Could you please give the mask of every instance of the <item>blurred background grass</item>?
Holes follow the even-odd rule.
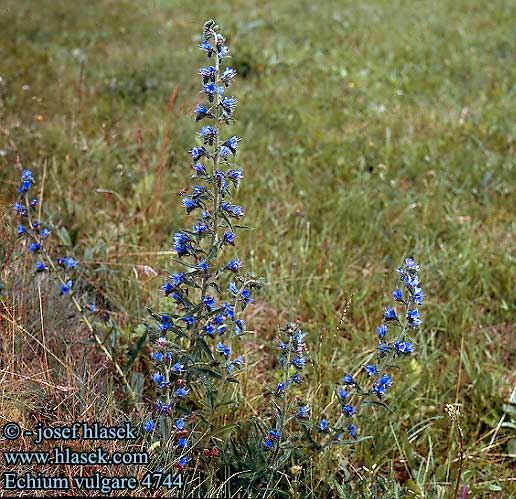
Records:
[[[315,394],[326,392],[350,367],[358,367],[375,341],[374,330],[395,284],[394,268],[408,255],[421,263],[427,302],[415,360],[396,376],[397,390],[390,403],[395,415],[376,412],[367,427],[378,444],[360,443],[352,458],[372,476],[386,474],[422,493],[448,490],[456,454],[443,404],[461,403],[468,459],[463,481],[484,497],[514,490],[516,447],[516,377],[514,217],[516,4],[511,1],[300,1],[226,2],[96,0],[91,2],[4,0],[1,6],[2,59],[0,88],[2,205],[14,201],[17,153],[39,179],[46,161],[45,197],[54,218],[69,229],[72,251],[123,328],[128,349],[139,336],[134,326],[146,317],[145,306],[158,302],[158,289],[168,268],[172,233],[185,222],[177,192],[189,185],[188,152],[196,129],[190,111],[198,100],[198,67],[206,63],[196,46],[203,21],[213,16],[228,36],[233,56],[231,64],[241,75],[233,89],[239,101],[235,134],[244,137],[239,156],[246,178],[237,196],[255,230],[239,235],[239,251],[249,269],[266,278],[267,285],[251,315],[255,371],[245,383],[250,397],[259,401],[261,384],[273,362],[271,343],[278,323],[299,318],[310,333],[317,367],[312,389]],[[332,460],[318,462],[323,482],[332,474]],[[344,450],[336,457],[341,466],[350,451]],[[353,297],[348,313],[342,317],[348,298]]]

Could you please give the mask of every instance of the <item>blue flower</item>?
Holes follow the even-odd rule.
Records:
[[[31,186],[31,182],[27,180],[28,181],[22,181],[21,185],[17,188],[17,190],[19,193],[23,193],[28,191],[29,190]]]
[[[198,185],[194,185],[193,190],[193,197],[196,198],[203,194],[205,191],[206,193],[206,187]]]
[[[213,128],[210,126],[203,126],[199,132],[203,140],[203,143],[210,145],[210,146],[214,144],[215,139],[217,135],[217,130]]]
[[[182,364],[178,362],[173,365],[172,368],[171,368],[174,373],[179,374],[184,370],[184,364]]]
[[[45,238],[49,236],[51,232],[48,228],[45,228],[41,231],[40,236],[41,238]]]
[[[221,353],[227,358],[230,356],[231,352],[231,348],[226,346],[221,342],[218,342],[216,346],[216,350]]]
[[[341,386],[339,389],[339,397],[341,401],[345,401],[349,395],[349,392],[343,388]]]
[[[245,321],[241,319],[239,319],[235,321],[235,333],[239,334],[245,330],[246,324],[245,326]]]
[[[65,283],[65,284],[61,286],[60,295],[64,295],[68,293],[72,287],[73,285],[73,281],[70,280]]]
[[[222,75],[222,81],[227,85],[225,86],[229,86],[231,80],[236,76],[237,72],[233,69],[229,67],[227,67],[224,71]]]
[[[146,422],[144,427],[146,432],[151,432],[155,429],[156,425],[154,421],[150,420]]]
[[[15,202],[13,206],[17,213],[17,214],[22,215],[26,215],[27,213],[27,211],[25,207],[18,202]]]
[[[320,421],[319,425],[319,429],[321,432],[325,432],[328,431],[328,425],[327,421],[324,418]]]
[[[208,83],[206,82],[214,81],[215,79],[216,68],[214,66],[210,66],[207,68],[200,68],[199,73],[203,78],[203,83]]]
[[[391,347],[389,344],[381,343],[379,343],[378,346],[378,354],[381,356],[383,356],[390,352]]]
[[[240,184],[240,180],[243,178],[243,174],[241,169],[230,169],[227,173],[228,176],[233,182],[236,187],[239,187]]]
[[[385,394],[387,387],[393,386],[392,385],[392,380],[390,376],[386,374],[381,377],[378,381],[374,383],[372,388],[371,391],[377,395],[379,399]]]
[[[304,418],[308,417],[308,412],[309,410],[307,406],[301,406],[297,414],[297,417],[300,418]]]
[[[355,382],[352,375],[351,374],[347,374],[342,378],[342,382],[346,385],[353,385]]]
[[[202,235],[206,233],[208,229],[208,227],[206,224],[200,223],[196,223],[195,225],[194,223],[193,230],[194,232],[199,235]]]
[[[185,427],[185,422],[183,418],[179,418],[175,423],[175,426],[176,430],[183,430]]]
[[[293,376],[291,380],[292,383],[298,384],[302,383],[302,380],[298,372],[296,372]]]
[[[230,154],[235,155],[237,154],[237,150],[238,144],[241,139],[236,136],[232,136],[231,138],[227,140],[221,145],[220,149],[220,153],[223,158],[227,158]]]
[[[72,269],[76,267],[78,262],[71,257],[68,257],[64,259],[64,264],[67,268]]]
[[[192,212],[192,211],[201,206],[200,201],[196,199],[191,198],[187,196],[186,196],[182,199],[182,203],[186,210],[187,215],[188,214]]]
[[[387,306],[385,309],[384,314],[384,320],[387,321],[396,321],[399,319],[398,318],[395,311],[392,307]]]
[[[181,470],[183,470],[190,459],[188,456],[182,456],[178,461],[176,465],[176,467],[180,469]]]
[[[36,271],[37,272],[44,272],[47,268],[44,263],[43,263],[40,261],[36,261],[35,265]]]
[[[190,237],[186,234],[181,232],[176,232],[174,236],[174,246],[178,256],[182,256],[190,254],[191,249],[191,245],[189,244],[191,241]]]
[[[206,117],[209,118],[213,118],[214,116],[213,114],[209,112],[207,107],[205,105],[199,104],[195,108],[194,112],[196,113],[196,122],[200,121],[201,120]]]
[[[292,365],[297,369],[302,369],[305,367],[306,363],[306,359],[303,357],[297,357],[292,360]]]
[[[154,352],[152,356],[153,360],[157,362],[160,362],[163,358],[164,356],[162,352]]]
[[[244,214],[244,212],[240,206],[234,205],[231,210],[231,211],[230,215],[238,219],[242,217]]]
[[[19,225],[17,229],[17,234],[20,235],[26,233],[27,233],[27,232],[26,228],[22,225]]]
[[[242,267],[242,263],[239,258],[235,258],[235,259],[230,261],[226,266],[225,268],[233,272],[238,273],[239,271]]]
[[[239,367],[241,367],[243,366],[245,362],[244,363],[244,358],[241,356],[239,356],[232,362]]]
[[[209,323],[203,327],[204,332],[210,336],[213,336],[215,332],[215,327],[212,325],[214,324]]]
[[[204,156],[209,157],[209,154],[204,147],[194,147],[189,151],[192,157],[193,161],[197,161],[202,157]]]
[[[388,387],[392,386],[392,379],[390,375],[386,374],[381,377],[379,382],[380,384]]]
[[[208,309],[208,310],[213,311],[215,308],[215,299],[212,297],[208,295],[206,295],[202,300],[202,301],[204,304]]]
[[[225,88],[223,86],[219,86],[218,89],[214,83],[215,82],[210,82],[203,85],[203,92],[207,94],[209,102],[213,102],[215,94],[217,93],[221,96]]]
[[[227,56],[229,52],[229,48],[226,46],[217,46],[219,59],[223,59],[223,58],[227,57]]]
[[[409,354],[413,352],[412,346],[410,342],[396,342],[395,341],[394,346],[395,351],[399,354]]]
[[[355,412],[355,410],[353,406],[351,405],[344,405],[342,408],[342,412],[344,413],[346,417],[352,417]]]
[[[234,309],[229,303],[225,302],[222,304],[223,312],[229,319],[234,319],[235,314]]]
[[[164,383],[165,381],[165,376],[158,372],[155,372],[152,377],[153,381],[154,381],[160,385]]]
[[[177,273],[173,274],[170,276],[175,286],[179,286],[182,282],[184,282],[185,277],[185,273],[183,272],[179,272],[181,273]]]
[[[377,335],[378,333],[379,338],[383,339],[386,335],[388,330],[388,326],[383,324],[376,328]]]
[[[179,398],[185,397],[189,392],[189,391],[190,390],[185,387],[181,387],[177,389],[176,390],[176,396]]]
[[[220,102],[219,104],[222,110],[223,114],[223,118],[227,121],[229,121],[232,117],[233,113],[236,108],[237,104],[237,100],[233,97],[223,97]]]
[[[158,324],[158,329],[161,331],[166,331],[170,328],[172,324],[168,316],[162,315]]]
[[[418,276],[414,275],[407,275],[404,280],[407,287],[408,288],[413,290],[415,288],[419,285],[419,280]]]
[[[264,444],[264,445],[267,449],[271,449],[274,445],[274,442],[270,439],[265,439]]]
[[[93,303],[89,303],[87,306],[90,312],[96,312],[97,310],[97,308],[95,304]]]
[[[356,438],[357,432],[356,428],[351,422],[347,427],[349,435],[353,438]]]
[[[193,166],[194,169],[197,175],[202,176],[206,176],[207,174],[206,168],[203,164],[199,163],[195,163]]]
[[[201,260],[197,266],[196,264],[196,268],[202,271],[206,272],[209,268],[209,266],[207,262],[203,260]]]
[[[425,296],[423,291],[421,288],[417,287],[415,287],[413,291],[413,297],[412,295],[415,304],[420,305],[422,305],[424,297]]]
[[[412,309],[407,311],[407,320],[410,328],[417,329],[422,322],[419,315],[419,311],[416,309]]]
[[[279,395],[283,394],[285,391],[287,386],[285,382],[279,382],[276,387],[276,394]]]
[[[229,244],[234,246],[235,242],[235,237],[236,237],[234,233],[229,231],[224,231],[223,238],[223,244]]]
[[[159,400],[157,401],[156,402],[156,412],[158,412],[160,414],[166,414],[171,411],[172,407],[172,403],[167,405],[163,404],[164,403],[160,400]]]
[[[187,316],[180,319],[185,322],[187,326],[193,326],[195,323],[195,319],[194,317],[190,315],[191,316]]]
[[[188,447],[188,443],[187,439],[183,438],[179,438],[177,443],[179,448],[180,448],[184,449]]]
[[[393,296],[395,300],[399,302],[403,302],[403,295],[402,290],[398,288],[393,292]]]
[[[375,376],[378,372],[377,367],[373,365],[369,364],[365,366],[365,368],[369,376]]]
[[[40,250],[41,248],[41,244],[39,243],[31,243],[28,248],[31,252],[36,252]]]
[[[248,289],[244,289],[241,293],[241,299],[243,304],[243,308],[244,308],[253,301],[253,299],[251,295],[251,291]]]
[[[32,172],[33,171],[24,169],[22,173],[21,180],[24,181],[32,181],[34,180],[32,176]]]
[[[206,52],[208,57],[211,57],[212,54],[215,53],[215,50],[206,39],[201,43],[200,48]]]
[[[268,438],[272,439],[273,440],[277,440],[280,438],[281,434],[279,431],[275,430],[270,430],[268,434]]]
[[[408,272],[419,272],[420,268],[420,266],[416,264],[416,263],[413,258],[406,258],[405,261],[405,267]]]

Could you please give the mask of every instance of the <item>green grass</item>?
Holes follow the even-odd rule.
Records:
[[[452,490],[457,452],[443,408],[445,403],[461,404],[467,456],[462,483],[474,490],[473,497],[514,497],[516,456],[516,410],[507,404],[515,383],[514,198],[516,130],[515,3],[510,1],[326,1],[212,2],[203,6],[191,1],[94,1],[88,2],[7,0],[1,5],[0,30],[3,49],[0,86],[2,204],[10,204],[17,178],[13,167],[17,153],[40,179],[46,161],[45,197],[52,217],[68,229],[73,251],[123,327],[125,346],[137,342],[136,325],[147,317],[145,307],[156,302],[162,277],[135,276],[135,265],[148,265],[161,272],[174,267],[166,255],[173,231],[185,221],[177,192],[188,185],[188,152],[196,129],[189,112],[198,100],[197,68],[204,63],[195,38],[204,20],[213,16],[230,37],[234,66],[242,76],[233,89],[239,101],[235,133],[244,137],[239,158],[247,176],[237,196],[255,230],[241,234],[239,250],[249,267],[268,282],[252,314],[254,359],[258,373],[248,376],[248,396],[260,407],[261,384],[272,361],[271,340],[279,323],[298,318],[310,333],[317,370],[311,390],[322,395],[351,367],[357,367],[374,341],[374,331],[395,282],[394,268],[409,254],[420,261],[428,303],[422,310],[425,327],[417,338],[417,356],[396,377],[397,388],[390,403],[395,415],[376,410],[366,426],[375,439],[332,454],[314,463],[312,484],[342,482],[354,465],[371,491],[376,477],[389,477],[423,497],[443,497]],[[352,295],[351,308],[340,324],[343,308]],[[174,89],[178,92],[167,113],[167,104]],[[257,361],[270,352],[271,361]]]

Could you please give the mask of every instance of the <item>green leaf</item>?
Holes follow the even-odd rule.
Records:
[[[72,242],[69,234],[65,227],[62,227],[58,229],[57,233],[59,238],[64,246],[72,246]]]
[[[234,231],[234,230],[233,226],[231,222],[224,212],[221,210],[219,210],[219,212],[223,219],[228,223],[229,227],[230,228],[233,233]]]
[[[214,360],[214,357],[212,352],[210,348],[206,342],[202,338],[198,338],[196,342],[200,347],[212,361]]]
[[[143,394],[143,390],[145,382],[145,377],[142,373],[138,372],[132,374],[131,381],[131,386],[133,390],[136,395],[136,399],[140,402],[141,402]]]
[[[126,375],[129,374],[130,370],[134,363],[145,342],[147,335],[147,331],[144,331],[143,333],[138,340],[135,347],[132,351],[129,357],[129,360],[126,366]]]
[[[345,440],[341,440],[333,442],[332,441],[332,445],[342,445],[355,444],[365,440],[371,439],[374,437],[370,436],[365,436],[355,439]]]

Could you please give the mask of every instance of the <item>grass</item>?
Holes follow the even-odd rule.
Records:
[[[254,230],[240,235],[240,253],[251,268],[268,283],[250,318],[256,332],[252,340],[253,366],[243,384],[255,413],[264,405],[261,385],[274,361],[271,346],[278,322],[299,319],[310,333],[317,370],[310,390],[323,396],[351,366],[358,367],[374,339],[374,331],[395,281],[393,270],[405,256],[413,255],[420,262],[428,301],[423,313],[425,328],[417,339],[417,356],[396,379],[397,388],[390,404],[395,416],[377,410],[366,425],[374,439],[330,454],[304,471],[315,491],[319,483],[329,483],[338,495],[349,477],[361,476],[364,489],[381,498],[383,481],[419,497],[444,497],[452,492],[459,453],[443,405],[454,402],[461,406],[466,455],[462,481],[478,497],[514,497],[516,464],[514,235],[515,131],[515,3],[508,1],[326,1],[213,2],[200,6],[197,2],[104,0],[88,2],[7,0],[1,8],[0,30],[4,51],[0,82],[2,207],[11,205],[17,175],[13,167],[17,153],[40,179],[46,164],[45,194],[47,211],[69,231],[69,251],[77,257],[110,314],[119,324],[118,349],[132,349],[141,332],[136,326],[147,318],[146,305],[156,304],[163,274],[173,267],[168,255],[172,234],[185,220],[177,193],[188,185],[188,153],[195,130],[190,111],[197,101],[197,69],[203,62],[194,38],[204,20],[213,16],[230,36],[234,66],[241,76],[234,90],[240,104],[235,132],[242,137],[241,160],[247,176],[238,197]],[[86,337],[61,303],[43,290],[47,334],[43,347],[40,332],[37,289],[29,288],[10,302],[2,295],[3,360],[1,397],[6,416],[29,423],[48,397],[59,402],[49,422],[95,413],[90,406],[106,399],[110,403],[97,418],[115,418],[122,401],[107,395],[115,382],[94,350],[84,357],[70,338],[72,327]],[[61,364],[51,354],[65,338],[69,356],[81,359],[80,365]],[[4,287],[12,290],[20,278],[3,266]],[[5,264],[13,255],[6,226],[2,255]],[[139,356],[133,369],[149,373],[146,351]],[[153,277],[144,265],[162,274]],[[12,350],[16,337],[23,345]],[[351,296],[349,311],[342,315]]]

